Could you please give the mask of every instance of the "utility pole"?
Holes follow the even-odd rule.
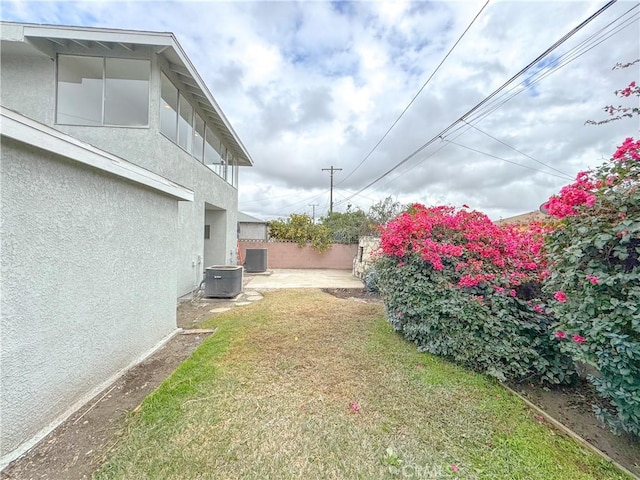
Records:
[[[333,177],[334,171],[340,171],[343,169],[339,168],[335,168],[332,166],[329,168],[323,168],[322,171],[330,171],[330,203],[329,214],[331,214],[333,210]]]
[[[309,205],[312,209],[313,208],[313,222],[315,225],[316,221],[316,207],[319,205],[316,203],[310,203]]]

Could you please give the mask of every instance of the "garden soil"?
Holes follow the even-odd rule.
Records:
[[[125,425],[127,413],[132,411],[185,359],[208,337],[207,332],[174,336],[168,343],[146,360],[128,372],[114,384],[103,391],[68,419],[26,454],[12,463],[0,473],[0,478],[10,480],[63,479],[67,480],[90,479],[92,475],[108,457],[116,444],[117,435]],[[627,436],[615,436],[597,423],[590,407],[597,399],[588,383],[575,388],[563,388],[552,390],[540,389],[530,385],[511,385],[514,389],[631,471],[640,476],[640,446]],[[178,307],[178,326],[187,329],[196,327],[203,320],[212,316],[210,302],[182,302]],[[380,302],[379,298],[360,289],[325,289],[324,291],[337,297],[364,302]]]

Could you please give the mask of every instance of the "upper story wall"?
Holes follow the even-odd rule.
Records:
[[[198,101],[175,71],[178,67],[168,62],[154,47],[142,45],[131,46],[116,44],[107,49],[90,42],[65,42],[65,47],[48,55],[24,42],[19,42],[18,26],[8,25],[10,38],[12,28],[16,30],[15,41],[6,42],[7,33],[3,32],[0,104],[130,161],[194,190],[202,189],[202,200],[231,209],[230,197],[234,197],[232,203],[237,204],[238,167],[226,144],[221,141],[223,135],[215,124],[207,119],[207,113],[202,110]],[[95,125],[73,125],[73,115],[59,115],[56,110],[66,87],[85,89],[84,83],[96,82],[94,78],[78,80],[73,78],[59,88],[59,76],[64,76],[65,64],[73,63],[78,59],[93,68],[104,60],[104,72],[112,62],[117,76],[118,62],[123,73],[128,69],[127,61],[138,60],[133,65],[146,64],[149,74],[147,89],[148,117],[147,123],[133,126]],[[166,86],[168,80],[180,96],[181,107],[185,107],[189,113],[191,126],[187,126],[190,145],[162,133],[161,114],[168,106],[161,96],[163,77]],[[203,140],[205,130],[208,137],[217,142],[216,150],[209,148],[210,155],[205,166],[204,145],[214,145]],[[180,126],[184,126],[184,112],[180,107]],[[131,94],[144,95],[140,92],[127,91],[132,104]],[[104,120],[107,120],[105,99]],[[126,98],[119,103],[126,106]],[[81,118],[78,123],[88,123]],[[83,113],[77,117],[87,116]]]
[[[55,110],[55,63],[47,57],[32,55],[28,56],[6,55],[2,48],[0,75],[1,86],[0,93],[0,104],[44,124],[53,126]]]

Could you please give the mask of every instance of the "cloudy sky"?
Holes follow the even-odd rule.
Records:
[[[627,136],[638,137],[639,120],[624,120],[601,126],[587,126],[584,121],[606,119],[602,106],[623,103],[612,92],[640,79],[640,63],[631,68],[612,70],[614,64],[640,58],[640,6],[638,2],[618,1],[539,62],[460,124],[456,122],[607,2],[490,0],[453,2],[325,2],[100,1],[74,2],[1,1],[1,20],[51,24],[91,26],[173,32],[227,115],[255,162],[255,167],[241,169],[239,192],[241,211],[266,219],[302,212],[324,215],[329,207],[329,173],[323,168],[342,168],[335,172],[334,209],[343,212],[349,205],[365,209],[388,196],[403,203],[468,205],[496,219],[531,211],[573,178],[578,171],[601,164]],[[438,134],[454,123],[441,138]],[[459,39],[482,9],[466,34]]]

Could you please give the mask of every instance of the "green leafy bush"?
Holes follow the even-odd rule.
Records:
[[[331,235],[329,230],[326,226],[314,224],[312,218],[305,214],[292,214],[286,219],[281,219],[273,220],[268,222],[269,232],[270,237],[277,240],[296,242],[300,247],[310,244],[316,250],[321,253],[329,249],[331,245]]]
[[[353,244],[357,244],[361,236],[371,235],[375,230],[375,226],[371,221],[363,210],[357,208],[353,211],[349,207],[346,212],[332,212],[325,216],[320,218],[321,224],[329,229],[333,243]]]
[[[557,300],[551,303],[551,307],[559,321],[555,335],[560,346],[577,360],[595,367],[599,374],[589,377],[608,404],[596,407],[596,413],[615,431],[622,430],[640,436],[640,142],[627,139],[618,149],[611,160],[594,171],[580,173],[575,183],[566,187],[549,201],[550,212],[561,218],[555,230],[547,236],[546,245],[551,275],[544,289]]]
[[[367,293],[374,294],[379,294],[379,280],[377,271],[374,265],[364,272],[362,279],[364,285],[364,289]]]
[[[415,342],[420,350],[447,357],[465,366],[502,380],[535,381],[552,384],[569,383],[576,378],[573,361],[562,352],[552,334],[553,319],[545,315],[538,305],[530,302],[523,296],[538,279],[543,262],[537,257],[542,240],[541,233],[497,226],[479,212],[456,211],[448,207],[427,208],[415,205],[382,229],[381,253],[375,263],[380,293],[385,302],[389,322],[409,340]]]

